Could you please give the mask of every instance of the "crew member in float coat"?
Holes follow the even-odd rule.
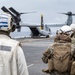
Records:
[[[19,42],[15,40],[11,39],[10,35],[9,37],[11,31],[14,31],[15,30],[14,26],[15,28],[15,25],[13,25],[13,21],[11,15],[6,13],[0,13],[0,75],[29,75],[28,72],[26,61],[24,54]]]

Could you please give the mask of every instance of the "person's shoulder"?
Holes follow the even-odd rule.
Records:
[[[20,42],[14,39],[11,39],[9,40],[11,44],[12,43],[14,45],[19,45],[20,43]]]

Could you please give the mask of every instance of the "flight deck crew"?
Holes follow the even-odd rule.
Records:
[[[4,13],[0,13],[0,75],[29,75],[28,72],[26,61],[23,51],[20,45],[19,41],[18,41],[11,39],[10,35],[10,31],[11,32],[15,30],[15,26],[13,24],[12,18],[10,14]]]

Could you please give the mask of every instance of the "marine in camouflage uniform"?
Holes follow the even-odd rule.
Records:
[[[54,39],[54,44],[56,42],[57,43],[71,43],[71,36],[70,38],[69,34],[61,32],[62,33],[56,34],[56,35]],[[52,56],[53,55],[51,55],[53,51],[53,46],[52,48],[53,43],[51,46],[50,44],[50,47],[46,49],[44,53],[43,52],[43,57],[42,58],[43,62],[47,64],[49,60]],[[42,71],[45,73],[50,73],[49,70],[50,69],[43,69]],[[45,59],[46,57],[46,61]],[[44,58],[44,56],[45,56],[45,57]],[[44,62],[44,60],[45,60],[45,61]],[[49,64],[48,65],[49,67]]]

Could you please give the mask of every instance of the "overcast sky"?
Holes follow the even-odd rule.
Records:
[[[67,16],[60,14],[57,13],[72,11],[74,14],[75,10],[75,0],[0,0],[0,9],[2,6],[6,6],[7,8],[12,7],[16,9],[17,11],[22,12],[26,12],[37,11],[37,13],[28,14],[26,15],[22,15],[22,21],[29,23],[38,23],[39,25],[40,21],[40,15],[43,14],[44,18],[44,23],[62,23],[66,21],[67,17]]]
[[[44,21],[45,25],[47,23],[55,23],[53,24],[58,23],[65,23],[65,22],[67,18],[67,16],[62,14],[58,14],[61,13],[71,11],[74,13],[75,13],[75,0],[0,0],[0,9],[2,6],[6,6],[7,8],[12,7],[16,9],[17,11],[22,12],[28,12],[37,11],[37,13],[28,14],[20,16],[22,17],[22,20],[23,22],[31,24],[31,23],[36,24],[40,24],[40,16],[42,13],[44,17]],[[75,17],[73,17],[73,23],[75,23]],[[1,9],[0,11],[2,12]]]

